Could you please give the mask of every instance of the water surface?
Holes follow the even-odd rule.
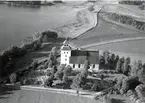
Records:
[[[61,5],[50,6],[46,6],[38,8],[24,7],[12,7],[5,5],[0,5],[0,51],[1,51],[7,48],[12,45],[19,45],[22,41],[24,39],[27,37],[28,37],[37,32],[42,31],[49,28],[55,28],[63,25],[69,22],[73,21],[73,20],[75,17],[74,12],[72,9],[72,7],[65,4],[61,4]]]

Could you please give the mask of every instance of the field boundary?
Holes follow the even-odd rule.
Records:
[[[79,91],[79,94],[77,94],[77,90],[66,89],[62,89],[48,88],[44,87],[30,86],[17,86],[9,84],[7,85],[5,85],[10,87],[8,88],[19,88],[21,90],[25,90],[38,91],[42,91],[54,93],[63,94],[77,96],[82,97],[86,97],[92,99],[93,99],[97,96],[101,95],[102,92],[98,92],[94,93],[96,92],[93,93],[89,92],[85,92]],[[4,84],[3,87],[5,87],[5,86]]]
[[[104,42],[91,44],[90,45],[80,46],[80,48],[87,48],[95,46],[104,45],[114,43],[123,42],[130,41],[141,40],[145,40],[145,37],[135,37],[133,38],[118,39]]]

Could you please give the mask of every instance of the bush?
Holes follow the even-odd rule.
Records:
[[[101,81],[102,80],[104,79],[104,75],[102,73],[100,76]]]
[[[98,82],[94,83],[91,89],[91,91],[97,92],[103,90],[104,89],[102,84],[100,83],[102,82]]]
[[[93,85],[91,89],[91,91],[96,91],[94,92],[100,91],[106,89],[107,89],[113,86],[113,82],[112,81],[98,80],[93,84]]]
[[[75,76],[80,73],[80,71],[74,70],[73,69],[70,75],[73,76]]]
[[[44,86],[51,87],[52,87],[54,76],[55,75],[50,75],[48,79],[45,81]]]
[[[67,76],[71,76],[70,75],[72,71],[72,67],[69,65],[66,67],[65,68],[63,71],[63,74]]]
[[[41,35],[42,37],[47,36],[47,38],[53,38],[54,39],[58,37],[57,33],[53,31],[47,30],[41,33]]]
[[[138,77],[130,77],[126,79],[125,78],[122,84],[121,93],[122,94],[127,93],[128,90],[133,90],[137,87],[136,86],[140,84],[139,79]]]

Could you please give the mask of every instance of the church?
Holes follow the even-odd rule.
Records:
[[[60,63],[63,64],[70,65],[71,67],[76,69],[83,68],[85,61],[88,60],[90,64],[90,69],[98,70],[99,68],[99,51],[90,51],[82,50],[74,49],[69,45],[69,41],[67,40],[66,39],[63,43],[62,47],[61,48],[61,58]]]

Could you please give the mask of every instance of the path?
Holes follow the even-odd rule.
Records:
[[[82,48],[86,48],[94,46],[105,45],[106,44],[115,43],[127,41],[140,40],[145,40],[145,37],[134,37],[136,38],[132,38],[118,39],[109,41],[98,43],[91,44],[79,47]]]

